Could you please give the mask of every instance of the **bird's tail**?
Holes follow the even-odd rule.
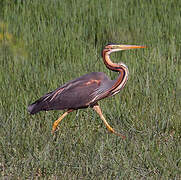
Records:
[[[28,109],[27,109],[30,114],[34,114],[38,112],[35,107],[36,105],[37,104],[32,104],[28,106]]]
[[[41,103],[42,102],[37,102],[37,101],[33,103],[28,106],[28,112],[33,115],[34,114],[38,113],[39,111],[43,110]]]
[[[51,109],[47,101],[48,97],[50,97],[50,94],[52,93],[49,93],[45,95],[33,103],[29,105],[27,110],[28,110],[29,113],[33,115],[34,114],[39,113],[37,112],[49,110]]]

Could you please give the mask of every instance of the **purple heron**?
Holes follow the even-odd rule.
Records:
[[[118,93],[125,85],[128,79],[129,72],[127,66],[123,63],[119,63],[117,64],[112,62],[109,55],[113,52],[138,48],[145,48],[145,46],[129,45],[108,44],[104,48],[102,52],[103,61],[107,68],[115,72],[119,72],[119,77],[115,80],[111,80],[102,72],[93,72],[82,76],[69,82],[50,92],[46,94],[32,104],[28,106],[28,110],[32,115],[41,111],[58,110],[66,110],[63,115],[60,116],[58,120],[55,121],[53,125],[52,132],[54,133],[58,125],[64,117],[74,110],[81,109],[89,107],[93,108],[99,115],[102,120],[109,131],[125,139],[125,136],[115,131],[108,123],[104,117],[101,110],[100,106],[98,105],[98,101],[107,97],[112,96]]]

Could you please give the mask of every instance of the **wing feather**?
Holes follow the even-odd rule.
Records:
[[[95,72],[93,73],[87,74],[69,82],[56,89],[53,91],[46,94],[28,107],[28,111],[32,114],[36,113],[43,110],[56,110],[71,109],[75,109],[84,108],[90,105],[94,102],[94,100],[100,99],[101,94],[103,94],[107,88],[106,88],[105,84],[110,81],[104,73],[99,72]]]

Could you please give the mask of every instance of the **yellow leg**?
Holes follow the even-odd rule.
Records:
[[[69,115],[67,114],[73,111],[72,109],[67,111],[63,114],[63,115],[58,118],[59,119],[55,121],[52,128],[52,132],[53,134],[56,130],[58,125],[66,115]]]
[[[107,128],[110,132],[122,137],[123,139],[127,138],[125,136],[115,131],[108,123],[104,117],[100,108],[99,105],[95,105],[94,107],[93,105],[93,109],[98,113],[100,117],[103,121]]]

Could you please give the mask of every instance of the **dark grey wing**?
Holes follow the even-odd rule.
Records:
[[[100,100],[109,96],[111,96],[111,94],[110,90],[114,84],[115,83],[114,80],[110,80],[108,79],[105,81],[103,82],[105,83],[101,83],[101,84],[98,88],[94,89],[94,90],[90,96],[93,97],[93,98],[90,103],[90,104],[93,103],[94,103]]]
[[[94,89],[98,88],[99,85],[98,82],[92,81],[78,81],[80,82],[75,82],[71,84],[69,84],[69,86],[62,90],[63,89],[61,89],[55,93],[54,94],[51,99],[50,98],[49,105],[54,109],[77,109],[87,107],[92,98],[90,95],[94,90]]]
[[[95,90],[99,89],[105,82],[109,81],[107,77],[104,73],[99,72],[92,73],[88,74],[87,74],[81,77],[71,81],[53,91],[49,93],[48,93],[32,104],[28,107],[28,111],[32,114],[34,114],[40,111],[44,110],[48,111],[49,110],[54,110],[73,109],[77,109],[86,107],[90,105],[95,97],[94,98],[94,94]]]

